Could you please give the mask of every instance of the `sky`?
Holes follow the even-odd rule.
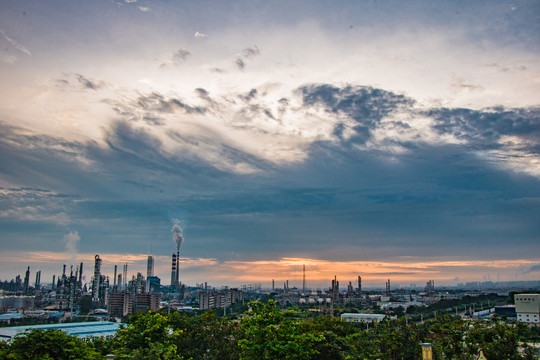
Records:
[[[171,230],[177,223],[183,231],[179,280],[189,285],[206,282],[213,286],[252,284],[302,285],[302,267],[305,263],[307,287],[328,287],[334,275],[344,284],[362,276],[364,286],[383,286],[387,279],[404,286],[435,280],[435,284],[454,285],[471,281],[540,280],[540,1],[185,1],[139,0],[51,1],[3,0],[0,7],[0,280],[9,280],[31,268],[31,278],[41,269],[43,283],[60,273],[62,266],[84,262],[89,283],[95,254],[103,258],[103,272],[112,275],[114,265],[129,264],[129,276],[143,272],[148,254],[156,258],[156,273],[165,285],[170,283],[170,258],[176,247]]]

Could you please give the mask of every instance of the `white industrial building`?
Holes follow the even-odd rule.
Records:
[[[382,321],[383,319],[387,317],[386,315],[382,314],[373,314],[351,313],[344,313],[342,314],[341,315],[341,320],[347,322],[371,323],[378,323]]]
[[[73,323],[51,324],[26,326],[6,327],[0,328],[0,341],[10,341],[15,336],[34,329],[42,330],[53,329],[58,329],[63,331],[69,335],[77,336],[83,338],[110,336],[114,335],[120,327],[120,324],[115,322],[81,322]]]
[[[540,324],[540,294],[515,294],[514,296],[515,308],[518,322],[533,324]]]

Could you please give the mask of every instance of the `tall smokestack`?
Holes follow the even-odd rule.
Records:
[[[82,284],[82,280],[83,268],[83,264],[81,261],[79,271],[79,277],[78,282]]]
[[[35,289],[38,290],[40,287],[40,281],[41,271],[40,269],[37,273],[36,271]]]
[[[176,272],[175,285],[178,286],[179,286],[180,282],[179,281],[179,258],[180,260],[179,252],[177,252],[176,257]]]
[[[177,276],[177,257],[176,253],[173,253],[172,255],[172,259],[171,278],[171,287],[175,287],[176,286]]]
[[[184,239],[182,234],[182,230],[177,219],[175,219],[171,231],[173,239],[176,245],[176,254],[173,254],[173,262],[171,274],[171,286],[178,287],[179,285],[179,258],[180,260],[179,252]]]

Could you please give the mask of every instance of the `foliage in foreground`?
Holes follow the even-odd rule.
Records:
[[[0,348],[0,359],[29,360],[36,360],[63,359],[68,360],[89,359],[103,359],[102,355],[93,349],[93,347],[77,337],[68,335],[60,330],[48,329],[50,330],[34,330],[24,335],[20,334],[15,337],[9,346],[4,345],[4,349]]]
[[[232,320],[216,317],[211,311],[201,315],[148,313],[133,316],[126,327],[118,331],[114,337],[107,339],[96,339],[86,343],[79,339],[66,335],[60,331],[34,331],[24,336],[17,336],[10,345],[0,345],[0,359],[103,359],[106,354],[114,353],[116,359],[234,359],[242,360],[261,359],[296,359],[300,360],[345,359],[421,359],[420,341],[433,343],[434,359],[475,360],[479,348],[483,348],[488,359],[534,359],[529,348],[518,352],[523,334],[531,334],[527,327],[508,325],[495,319],[490,322],[466,322],[458,318],[446,316],[424,324],[408,323],[403,319],[381,323],[366,330],[361,326],[342,322],[338,319],[326,317],[299,319],[292,316],[292,312],[281,311],[271,300],[268,304],[250,303],[251,310],[239,320]]]

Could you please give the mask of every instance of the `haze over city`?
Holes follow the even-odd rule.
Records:
[[[148,0],[46,1],[9,0],[0,2],[0,280],[11,279],[31,267],[32,273],[42,269],[42,282],[49,282],[64,264],[84,263],[90,270],[96,253],[103,259],[103,272],[111,276],[114,265],[129,264],[130,273],[143,272],[148,254],[155,256],[155,274],[168,283],[171,257],[179,245],[174,241],[175,225],[182,229],[180,280],[188,284],[206,282],[216,286],[290,281],[292,285],[301,286],[304,264],[308,287],[325,287],[334,276],[348,282],[361,275],[365,286],[383,286],[387,278],[400,285],[423,284],[429,280],[449,285],[471,281],[539,280],[540,274],[540,5],[539,1],[406,1],[153,1]]]

